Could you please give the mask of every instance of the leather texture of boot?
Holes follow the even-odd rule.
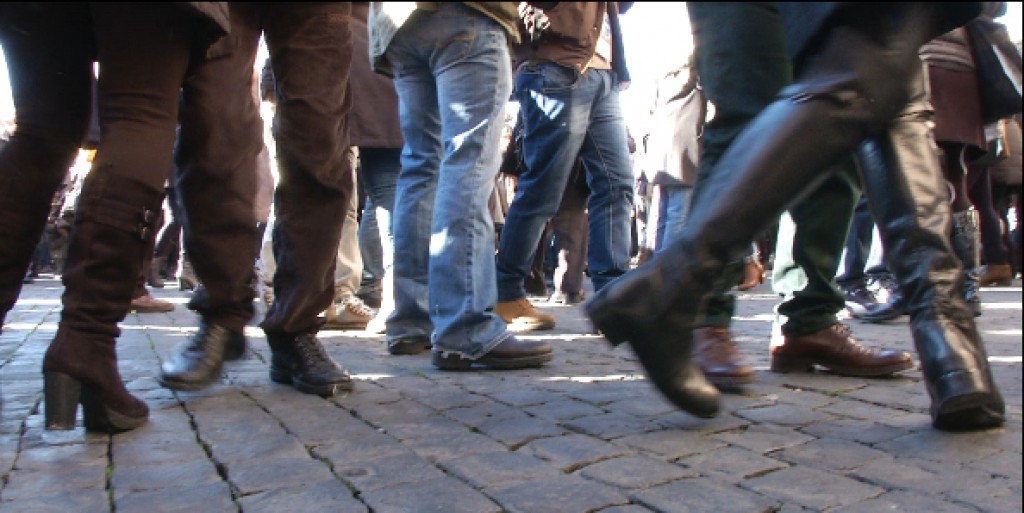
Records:
[[[145,403],[127,391],[118,372],[115,342],[120,333],[118,325],[127,315],[136,280],[140,274],[145,251],[149,251],[163,191],[152,190],[138,182],[109,173],[104,169],[93,171],[87,178],[77,205],[76,216],[63,277],[65,289],[62,298],[63,308],[57,334],[49,346],[43,361],[46,430],[74,429],[77,404],[82,403],[86,430],[128,430],[145,423],[148,418],[148,408]]]
[[[163,362],[159,379],[160,385],[174,390],[191,391],[205,388],[221,378],[224,362],[240,359],[245,354],[247,347],[247,340],[243,333],[236,332],[201,318],[198,332],[186,343],[179,347],[172,356]]]
[[[871,140],[863,146],[862,172],[865,191],[887,252],[887,259],[905,294],[912,335],[931,402],[930,410],[933,426],[940,429],[962,430],[983,429],[1004,423],[1005,405],[992,377],[985,348],[974,322],[974,314],[962,298],[963,273],[950,241],[952,219],[945,182],[942,178],[930,124],[931,110],[923,93],[921,103],[910,105],[896,121],[887,136]],[[916,88],[924,92],[923,84]]]
[[[977,317],[982,313],[979,285],[980,271],[980,246],[981,242],[980,223],[978,212],[973,209],[952,213],[953,227],[951,242],[953,248],[963,267],[964,281],[963,298]]]
[[[978,280],[978,285],[982,287],[995,286],[1011,286],[1014,274],[1011,264],[989,264],[985,266]]]

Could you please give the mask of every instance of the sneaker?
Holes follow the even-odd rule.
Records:
[[[879,304],[874,294],[868,288],[864,282],[861,282],[849,287],[843,287],[844,296],[846,309],[852,317],[858,318],[879,306]]]
[[[376,315],[376,311],[368,306],[360,299],[354,295],[349,295],[337,299],[332,306],[325,312],[326,322],[325,327],[328,329],[364,329],[367,325]]]
[[[869,276],[867,283],[868,288],[874,295],[877,303],[882,304],[888,303],[900,294],[900,288],[898,283],[892,273],[884,272],[873,276]]]
[[[525,297],[517,300],[498,302],[493,310],[508,324],[509,331],[528,331],[553,329],[555,325],[555,318],[551,315],[540,311]]]

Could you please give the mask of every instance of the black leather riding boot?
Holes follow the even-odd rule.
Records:
[[[931,399],[931,413],[934,427],[942,429],[979,429],[999,425],[1004,421],[1004,402],[992,378],[984,345],[974,323],[974,315],[962,297],[963,276],[959,260],[950,245],[951,219],[947,190],[941,174],[929,122],[931,118],[930,107],[925,104],[915,112],[911,109],[897,120],[888,136],[874,139],[865,144],[863,172],[864,188],[881,235],[891,269],[899,281],[911,319],[911,330],[922,368],[926,387]]]
[[[77,208],[64,275],[63,310],[57,333],[46,353],[43,364],[47,429],[73,429],[78,402],[83,405],[86,428],[92,430],[124,430],[140,426],[148,417],[148,406],[125,389],[118,370],[115,342],[120,333],[118,325],[126,316],[145,253],[150,249],[163,191],[150,189],[138,182],[95,169],[86,180]]]

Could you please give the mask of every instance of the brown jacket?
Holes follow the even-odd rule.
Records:
[[[528,53],[530,62],[546,61],[577,69],[581,72],[585,71],[594,54],[599,40],[606,15],[612,14],[616,17],[630,8],[634,2],[559,2],[555,3],[531,2],[535,6],[541,8],[549,23],[548,27],[543,31],[539,41]],[[621,30],[617,30],[617,18],[613,25],[613,45],[612,66],[624,82],[629,80],[625,65],[625,57],[622,53],[623,44]],[[524,45],[530,45],[528,38],[524,38]]]
[[[350,87],[353,97],[352,108],[349,115],[350,145],[360,147],[401,148],[404,143],[400,124],[398,108],[399,102],[392,79],[372,71],[370,64],[367,21],[369,10],[369,2],[353,2],[352,12],[353,58],[350,74]]]

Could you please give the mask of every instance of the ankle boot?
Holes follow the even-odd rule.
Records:
[[[975,209],[952,213],[953,227],[951,242],[953,249],[963,266],[964,284],[963,297],[975,316],[981,315],[981,302],[979,289],[980,265],[980,229],[978,213]]]
[[[65,289],[62,299],[63,308],[57,334],[49,346],[43,361],[46,430],[74,429],[77,404],[82,403],[86,429],[91,430],[128,430],[145,423],[148,417],[148,407],[126,390],[118,372],[115,341],[120,332],[118,325],[128,313],[132,293],[153,233],[162,194],[135,181],[107,173],[105,168],[92,171],[86,180],[78,205],[63,278]]]
[[[862,172],[865,191],[887,252],[889,263],[904,292],[914,342],[931,402],[930,410],[933,426],[940,429],[981,429],[1003,424],[1005,405],[992,377],[985,348],[974,322],[974,314],[963,300],[962,287],[963,273],[950,243],[951,217],[946,186],[942,177],[929,123],[931,116],[922,82],[914,84],[919,103],[912,103],[896,121],[886,136],[871,140],[863,146]]]

